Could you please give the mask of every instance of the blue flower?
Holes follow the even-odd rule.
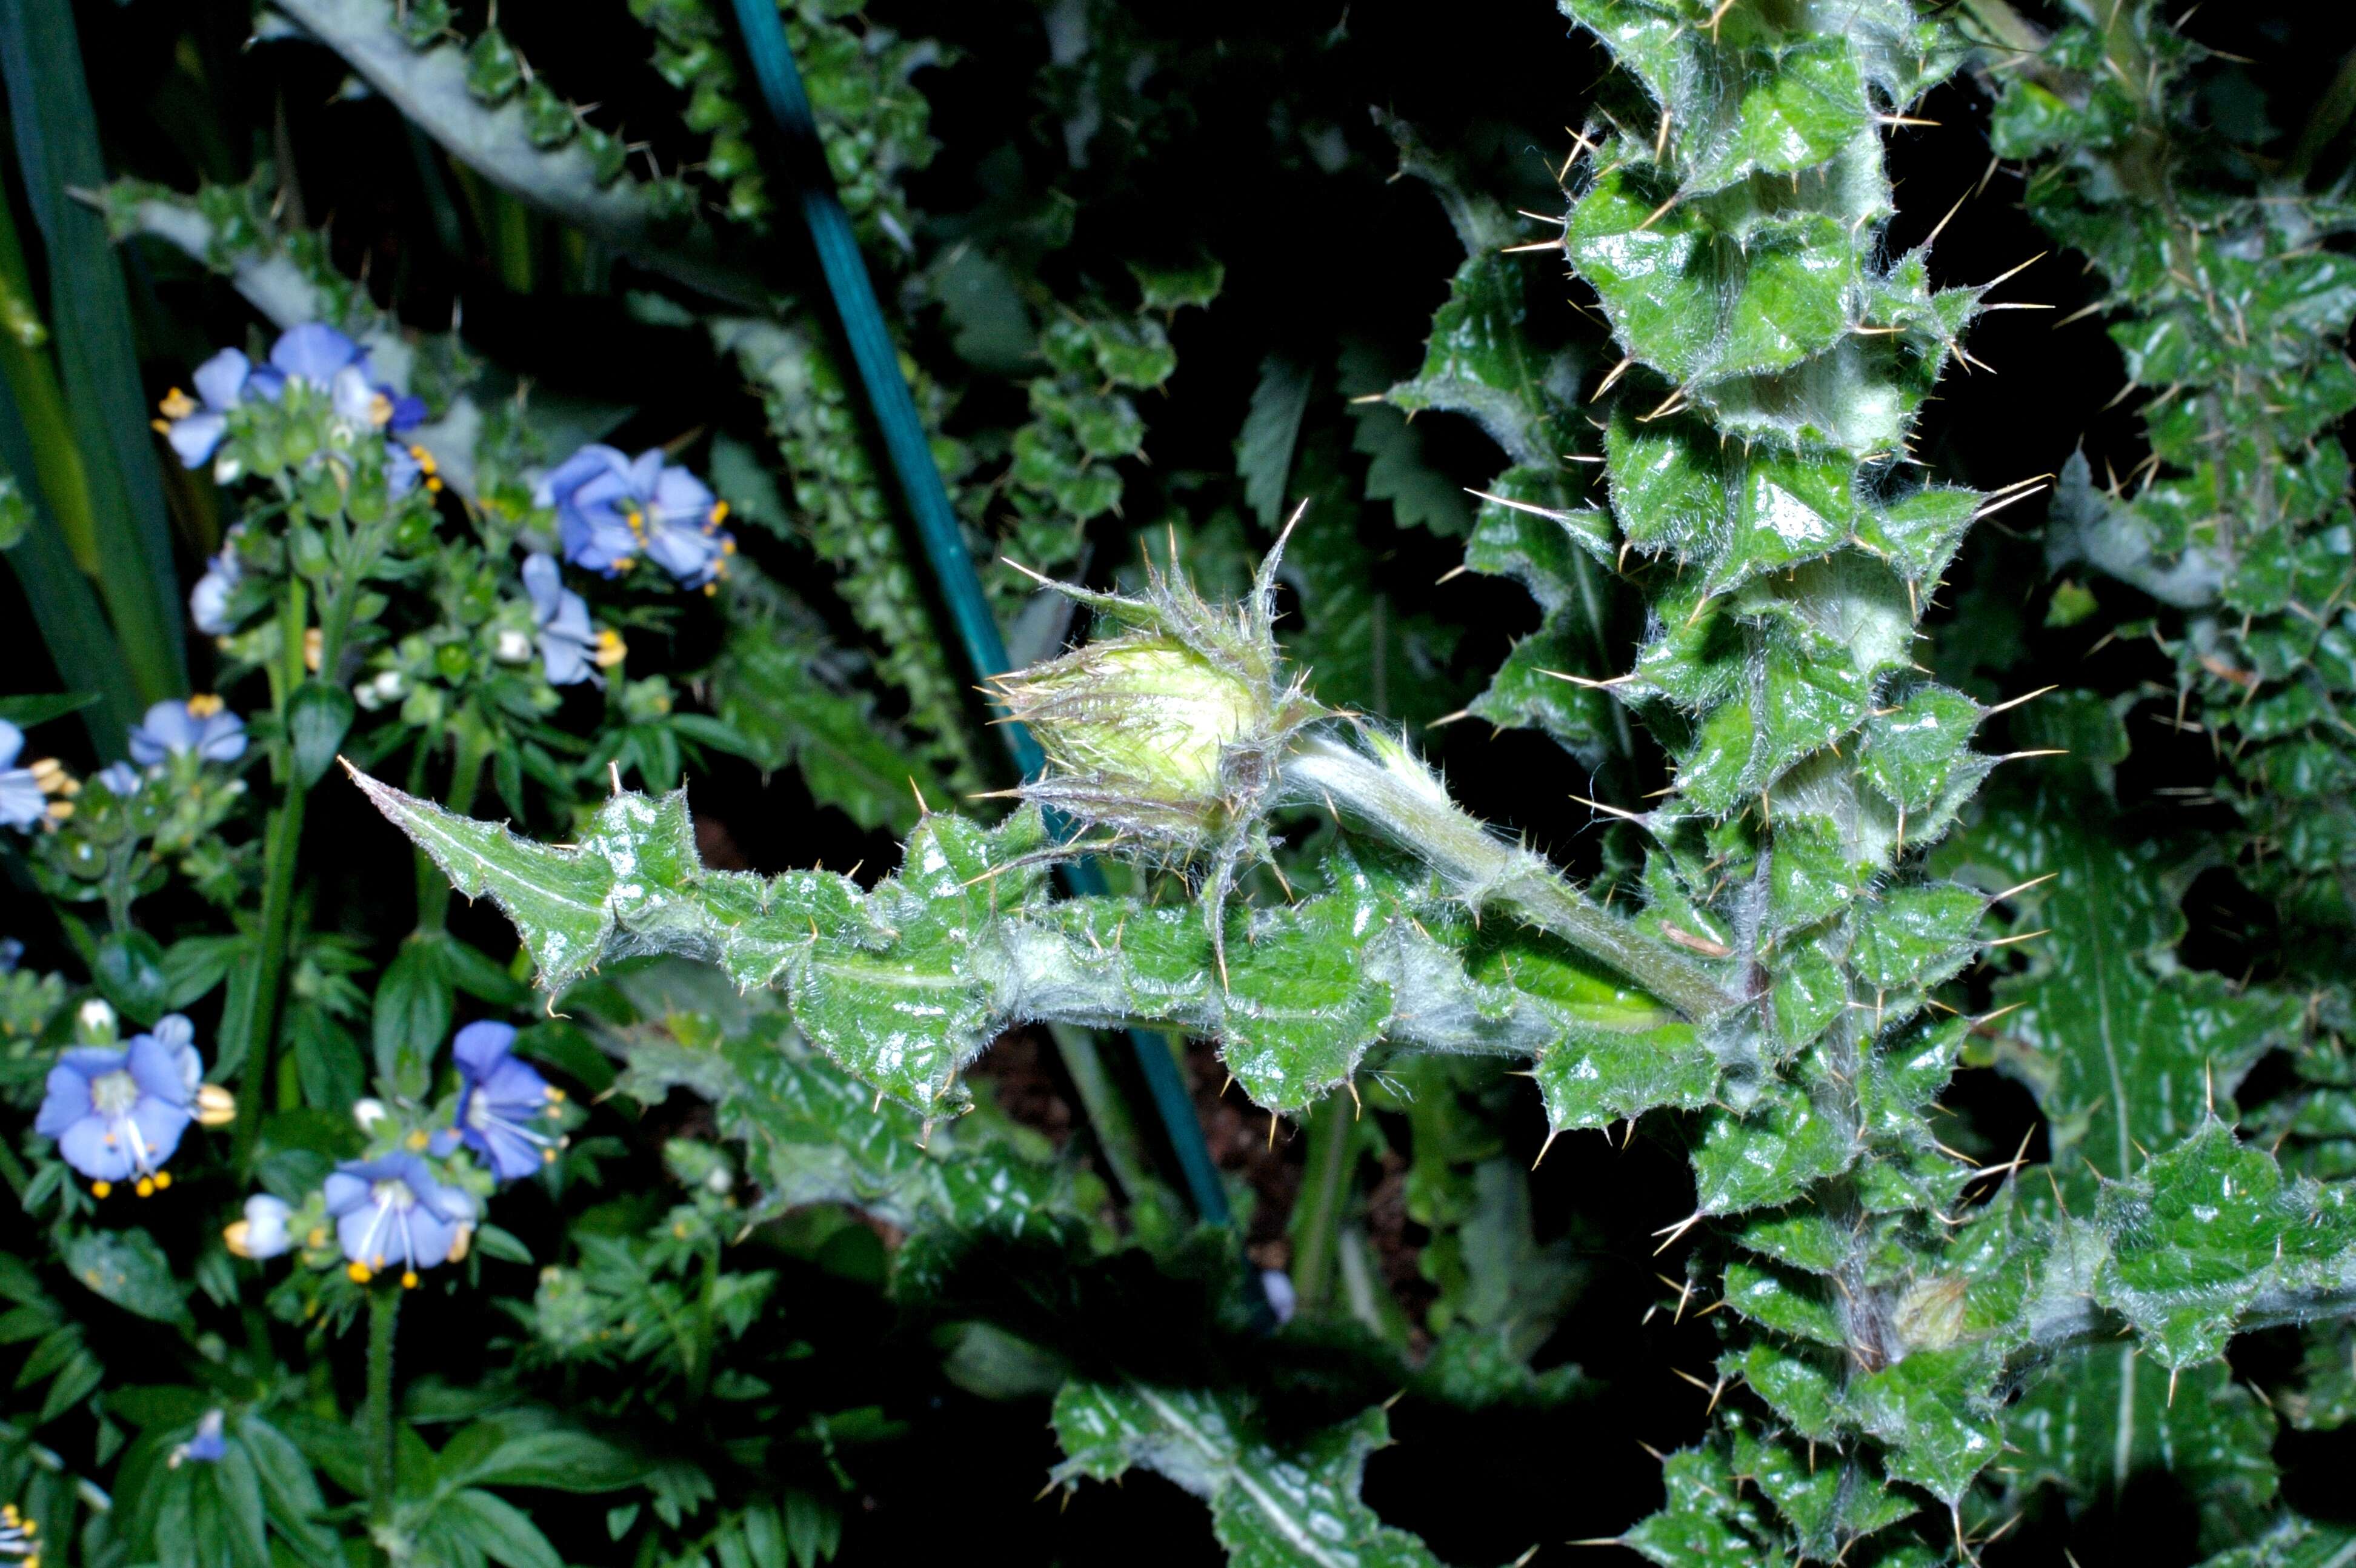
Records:
[[[173,1449],[166,1464],[175,1469],[186,1462],[216,1463],[225,1456],[227,1447],[224,1432],[224,1413],[218,1407],[206,1412],[199,1419],[194,1437]]]
[[[498,1179],[508,1181],[530,1175],[554,1159],[562,1136],[542,1128],[554,1117],[562,1096],[532,1068],[511,1054],[516,1029],[504,1024],[482,1020],[461,1029],[454,1040],[454,1052],[462,1083],[455,1129],[463,1142],[484,1158]]]
[[[531,605],[545,676],[552,685],[563,686],[587,679],[604,684],[595,670],[619,663],[627,651],[619,635],[610,630],[597,632],[591,627],[587,605],[580,595],[563,588],[560,566],[551,556],[536,553],[528,557],[520,572]]]
[[[205,761],[227,763],[242,756],[247,745],[243,721],[237,714],[226,711],[219,696],[198,695],[184,701],[167,700],[150,706],[142,723],[130,731],[129,747],[133,760],[143,766],[153,766],[171,756],[193,754]]]
[[[116,762],[101,770],[92,776],[93,782],[102,784],[120,799],[128,800],[137,794],[143,783],[143,776],[135,767],[126,762]]]
[[[193,400],[175,386],[158,406],[164,418],[155,422],[187,468],[195,469],[210,457],[227,432],[227,411],[242,401],[248,389],[254,389],[255,373],[246,354],[230,347],[210,357],[192,372],[198,397]],[[275,385],[268,387],[268,395],[275,396]]]
[[[280,1256],[291,1249],[292,1240],[287,1223],[294,1211],[285,1201],[265,1192],[251,1195],[243,1205],[243,1218],[224,1229],[224,1243],[233,1254],[259,1261]]]
[[[191,591],[189,602],[192,617],[197,627],[208,635],[222,636],[233,630],[233,624],[226,613],[229,596],[242,578],[242,567],[236,552],[235,535],[242,530],[243,523],[231,527],[231,538],[225,542],[220,551],[208,561],[208,569]]]
[[[437,1180],[426,1161],[413,1153],[398,1152],[375,1160],[345,1162],[329,1174],[324,1185],[327,1213],[337,1221],[337,1239],[354,1281],[364,1283],[396,1259],[402,1264],[402,1285],[414,1285],[417,1271],[463,1255],[476,1215],[474,1199],[461,1189]]]
[[[685,470],[665,464],[660,449],[648,449],[633,460],[613,447],[594,443],[582,448],[541,481],[535,493],[535,504],[556,508],[565,560],[611,578],[635,565],[640,555],[654,561],[683,587],[702,587],[718,578],[735,547],[733,537],[719,528],[728,510],[701,481]]]
[[[23,732],[13,723],[0,720],[0,823],[27,833],[48,816],[48,802],[32,769],[14,766],[23,745]]]
[[[337,415],[355,425],[378,427],[397,435],[423,422],[426,410],[422,399],[397,393],[390,385],[374,380],[367,349],[338,330],[316,322],[301,324],[282,334],[271,351],[269,367],[254,374],[270,397],[279,396],[286,380],[301,381],[327,393]]]
[[[104,1198],[114,1182],[133,1179],[142,1198],[170,1183],[164,1169],[189,1123],[200,1115],[198,1091],[202,1070],[188,1020],[176,1013],[159,1020],[151,1033],[138,1035],[122,1048],[81,1047],[67,1050],[50,1072],[34,1130],[57,1140],[61,1157],[92,1181],[95,1192]]]

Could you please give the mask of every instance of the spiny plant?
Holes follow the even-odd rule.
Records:
[[[2027,891],[1936,880],[1922,865],[1996,759],[1969,744],[1991,709],[1925,677],[1916,624],[1968,524],[2021,493],[1910,482],[1912,421],[1991,285],[1935,289],[1928,248],[1879,259],[1891,203],[1881,139],[1956,61],[1961,41],[1902,4],[1782,16],[1736,6],[1574,5],[1627,73],[1580,144],[1560,250],[1600,302],[1623,357],[1600,382],[1610,512],[1497,503],[1547,519],[1601,569],[1632,571],[1650,616],[1631,671],[1563,677],[1634,707],[1670,753],[1673,784],[1636,821],[1651,839],[1635,916],[1606,912],[1540,859],[1494,837],[1379,724],[1319,721],[1268,642],[1269,562],[1239,611],[1217,613],[1173,579],[1139,599],[1093,601],[1123,632],[1009,684],[1016,713],[1037,721],[1052,766],[1027,795],[1205,872],[1200,912],[1106,899],[1043,903],[1040,862],[1063,852],[1030,811],[993,832],[928,817],[896,878],[869,894],[819,872],[765,879],[701,869],[680,803],[618,795],[574,848],[541,849],[364,779],[363,786],[466,891],[499,900],[556,987],[611,956],[655,949],[716,958],[740,985],[784,984],[798,1026],[841,1064],[934,1116],[958,1109],[957,1075],[1002,1027],[1020,1019],[1171,1023],[1218,1036],[1227,1068],[1263,1105],[1296,1110],[1353,1075],[1373,1047],[1526,1051],[1556,1130],[1685,1109],[1697,1202],[1669,1243],[1704,1225],[1731,1328],[1712,1392],[1718,1431],[1668,1461],[1668,1504],[1624,1538],[1665,1563],[1850,1555],[1933,1500],[1958,1551],[1973,1481],[2000,1453],[2003,1390],[2071,1343],[2120,1321],[2171,1371],[2211,1360],[2233,1327],[2333,1310],[2345,1245],[2337,1203],[2210,1121],[2075,1215],[2002,1191],[1974,1213],[1966,1191],[2019,1167],[1958,1160],[1927,1122],[1973,1023],[1933,995],[1980,955],[1986,912]],[[1372,844],[1329,861],[1332,890],[1283,908],[1229,908],[1227,891],[1277,804],[1323,805]],[[2221,1303],[2205,1257],[2238,1270],[2279,1249]],[[1479,929],[1482,914],[1515,916],[1516,935]]]
[[[1143,1467],[1202,1499],[1209,1540],[1247,1563],[1432,1564],[1505,1513],[1545,1537],[1574,1512],[1660,1563],[1973,1562],[2166,1466],[2231,1563],[2332,1561],[2345,1532],[2281,1512],[2260,1378],[2292,1423],[2343,1420],[2356,1258],[2331,934],[2247,984],[2201,967],[2193,845],[2136,813],[2119,691],[2027,695],[1972,524],[2033,497],[2003,416],[1919,421],[1997,289],[1895,216],[1891,144],[1980,147],[1960,69],[2002,83],[1996,150],[2031,162],[2030,213],[2096,261],[2152,420],[2155,462],[2099,496],[2072,471],[2045,542],[2161,600],[2169,720],[2215,737],[2244,818],[2239,874],[2304,919],[2337,877],[2335,731],[2345,319],[2340,204],[2266,161],[2266,133],[2195,150],[2224,92],[2146,6],[2081,11],[2051,39],[1992,0],[1566,0],[1610,69],[1541,168],[1502,98],[1425,66],[1461,29],[1368,54],[1379,7],[1313,37],[1077,0],[1013,13],[639,0],[593,25],[522,1],[276,0],[251,51],[243,5],[169,24],[168,155],[122,135],[127,177],[105,186],[63,9],[0,9],[0,39],[37,265],[0,243],[0,533],[69,687],[93,660],[91,762],[19,754],[80,697],[0,698],[0,869],[41,892],[0,955],[0,1089],[31,1128],[0,1153],[29,1238],[0,1271],[0,1341],[29,1346],[0,1438],[0,1555],[39,1532],[70,1562],[788,1564],[972,1535],[972,1502],[1011,1472],[1101,1518],[1160,1520],[1156,1490],[1082,1488]],[[830,197],[885,303],[880,325],[976,576],[903,536],[908,452],[872,445],[876,357],[846,355],[798,225]],[[1630,1411],[1682,1426],[1661,1502],[1497,1478]],[[1194,1036],[1197,1104],[1155,1093],[1196,1209],[1196,1230],[1090,1029]],[[228,332],[138,310],[163,447],[103,411],[140,380],[110,238]],[[1308,205],[1397,239],[1345,269],[1264,226]],[[799,163],[770,142],[772,30],[800,62],[816,123]],[[1435,1497],[1433,1422],[1477,1423],[1485,1509]],[[166,507],[204,571],[187,650],[138,612],[176,599]],[[993,615],[1017,669],[969,668],[934,600]],[[2300,1381],[2227,1362],[2236,1334],[2311,1329]],[[2048,1163],[1983,1117],[1991,1065],[2029,1090]],[[140,707],[186,654],[227,694]],[[784,768],[899,862],[783,795],[758,793]],[[1110,862],[1112,891],[1060,897],[1050,873],[1086,854]],[[317,128],[369,124],[414,191]],[[230,109],[230,70],[264,72],[275,119]],[[1017,781],[992,731],[1020,725],[1046,765]],[[1956,578],[1953,657],[1924,632]],[[1414,357],[1433,271],[1453,273]]]

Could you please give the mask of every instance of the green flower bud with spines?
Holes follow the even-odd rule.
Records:
[[[1328,713],[1287,670],[1273,636],[1273,588],[1284,541],[1281,537],[1259,567],[1251,593],[1235,606],[1211,605],[1182,573],[1151,568],[1143,596],[1100,594],[1057,583],[1058,590],[1095,610],[1107,635],[1058,659],[996,679],[1011,720],[1029,725],[1047,757],[1047,769],[1019,790],[1021,796],[1087,827],[1109,828],[1115,841],[1173,866],[1202,872],[1206,916],[1219,944],[1224,900],[1239,865],[1269,855],[1266,817],[1277,803],[1283,755],[1300,731]]]

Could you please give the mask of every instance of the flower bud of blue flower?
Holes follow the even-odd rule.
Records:
[[[284,1201],[268,1193],[251,1195],[243,1206],[244,1218],[224,1228],[223,1240],[229,1250],[236,1255],[259,1261],[273,1258],[288,1252],[293,1244],[288,1223],[294,1211]]]

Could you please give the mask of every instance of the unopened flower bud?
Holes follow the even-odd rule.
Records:
[[[356,1121],[363,1131],[370,1130],[389,1114],[387,1108],[380,1101],[371,1097],[366,1097],[354,1102],[353,1114]]]
[[[528,662],[533,656],[533,640],[528,633],[513,628],[503,628],[498,633],[495,644],[495,656],[500,662],[510,665],[519,665]]]
[[[119,1027],[117,1015],[112,1006],[102,998],[93,998],[82,1004],[77,1015],[77,1035],[86,1044],[111,1044],[117,1039]]]
[[[265,1193],[251,1195],[244,1204],[244,1218],[227,1226],[223,1240],[230,1252],[241,1257],[260,1260],[279,1256],[290,1249],[291,1242],[287,1222],[293,1211],[290,1206],[276,1197]]]
[[[1014,718],[1029,727],[1047,756],[1048,771],[1023,788],[1024,796],[1088,824],[1106,826],[1183,859],[1209,855],[1229,861],[1256,848],[1285,744],[1322,711],[1297,682],[1287,682],[1272,635],[1273,551],[1247,603],[1232,607],[1208,605],[1182,576],[1155,573],[1142,599],[1072,592],[1119,630],[1056,660],[1002,677],[997,684]]]

